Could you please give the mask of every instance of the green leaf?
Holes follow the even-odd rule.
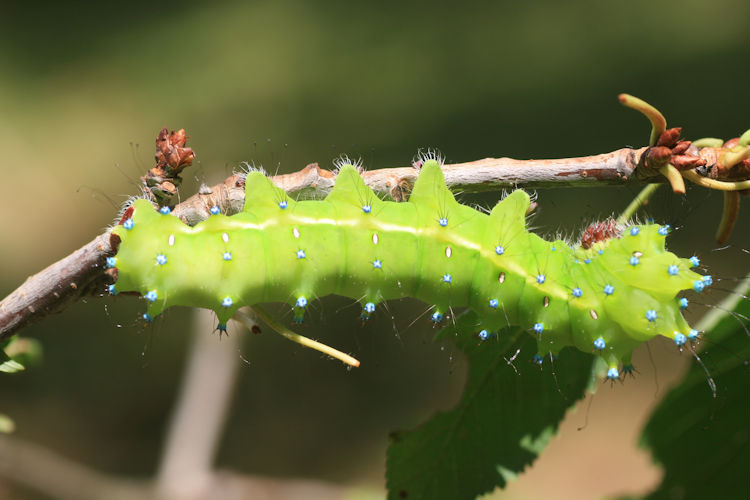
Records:
[[[554,363],[554,373],[547,358],[542,369],[530,361],[536,350],[534,339],[518,329],[506,329],[483,343],[470,332],[476,331],[477,317],[472,312],[459,317],[456,325],[441,332],[441,337],[453,338],[468,358],[470,366],[469,379],[462,398],[455,409],[437,414],[417,429],[393,433],[387,457],[387,483],[389,499],[407,499],[453,500],[470,499],[504,485],[534,460],[554,434],[567,409],[583,396],[592,376],[592,356],[567,348]]]
[[[0,350],[0,372],[10,373],[14,373],[25,369],[23,365],[11,359],[4,351]]]
[[[22,338],[17,336],[2,343],[2,348],[0,348],[0,372],[10,373],[14,373],[25,370],[27,366],[38,363],[41,358],[42,352],[41,344],[36,339]]]
[[[743,489],[750,467],[750,371],[747,361],[750,357],[750,338],[738,319],[750,316],[750,302],[745,300],[737,305],[722,304],[718,310],[726,309],[742,315],[733,317],[725,314],[716,326],[707,325],[701,328],[706,330],[704,348],[700,355],[718,390],[715,400],[707,383],[709,379],[701,364],[695,362],[681,383],[670,391],[655,411],[644,429],[642,441],[645,446],[650,447],[655,460],[664,466],[665,474],[661,485],[647,497],[652,499],[727,498],[745,497],[747,493],[739,494],[738,487]],[[749,288],[745,285],[741,290],[746,297]]]

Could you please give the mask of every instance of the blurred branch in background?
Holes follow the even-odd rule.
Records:
[[[244,328],[239,322],[229,322],[228,335],[219,341],[204,332],[213,330],[215,317],[211,311],[196,309],[194,313],[192,345],[182,381],[182,388],[167,429],[161,464],[154,481],[130,480],[103,474],[59,455],[47,448],[20,439],[0,435],[0,477],[53,498],[76,500],[120,500],[143,499],[198,500],[213,498],[232,499],[282,500],[363,498],[368,493],[354,491],[350,487],[309,480],[272,479],[253,476],[245,476],[228,471],[214,470],[213,464],[227,414],[230,408],[241,359],[239,351]]]
[[[222,498],[228,500],[251,498],[257,500],[330,500],[349,498],[368,498],[366,492],[362,493],[355,489],[313,480],[287,479],[275,479],[239,474],[223,470],[215,470],[206,475],[205,489],[180,496],[175,492],[168,494],[158,490],[152,481],[130,480],[100,473],[57,454],[45,447],[16,438],[0,435],[0,475],[4,480],[26,487],[30,491],[60,500],[133,500],[137,499],[173,500]],[[370,498],[379,498],[373,494]]]
[[[157,479],[157,489],[168,498],[202,498],[210,491],[211,471],[218,444],[230,405],[239,367],[240,357],[238,353],[243,328],[235,322],[229,322],[227,335],[217,342],[214,336],[205,334],[215,329],[215,315],[207,310],[197,309],[193,312],[192,333],[192,344],[189,357],[182,381],[182,386],[167,431],[162,458]]]

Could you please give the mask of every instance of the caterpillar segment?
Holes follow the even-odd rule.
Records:
[[[107,260],[108,267],[117,267],[117,280],[110,293],[136,291],[147,300],[146,320],[151,320],[173,305],[214,309],[222,330],[239,307],[266,302],[289,302],[295,322],[302,322],[311,300],[334,293],[360,301],[363,321],[371,317],[383,301],[412,296],[431,305],[430,319],[441,324],[451,308],[468,307],[477,313],[482,323],[472,334],[483,340],[496,336],[505,326],[520,325],[538,340],[538,353],[533,360],[539,363],[568,346],[603,357],[609,366],[607,377],[614,380],[634,370],[629,359],[634,348],[658,334],[670,338],[679,346],[698,338],[680,313],[689,303],[679,293],[688,290],[702,291],[712,279],[694,272],[698,258],[682,259],[664,249],[669,227],[651,224],[626,227],[619,236],[574,247],[561,240],[547,241],[526,229],[525,216],[531,202],[527,193],[518,189],[498,203],[488,216],[458,202],[447,187],[438,161],[428,160],[423,164],[408,203],[383,201],[366,185],[353,165],[342,166],[332,192],[323,200],[295,201],[260,172],[249,172],[246,181],[246,205],[243,212],[228,217],[216,209],[208,219],[191,228],[165,210],[156,210],[147,200],[136,200],[130,217],[111,231],[121,239],[117,255]]]

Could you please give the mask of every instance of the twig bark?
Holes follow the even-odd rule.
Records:
[[[621,185],[630,180],[646,148],[634,149],[626,148],[609,153],[585,157],[544,160],[518,160],[507,158],[488,158],[471,162],[447,165],[443,167],[447,185],[455,191],[477,192],[516,187],[544,187],[566,185],[586,186]],[[105,258],[113,253],[108,232],[99,236],[73,253],[27,279],[22,285],[0,302],[0,341],[8,338],[26,326],[52,313],[62,311],[67,305],[83,296],[103,293],[109,277],[102,272]],[[202,190],[174,208],[173,213],[191,226],[209,217],[211,206],[218,206],[226,215],[240,212],[244,205],[244,181],[242,176],[234,175],[214,187]],[[273,182],[291,194],[301,198],[322,198],[332,189],[336,176],[334,172],[319,168],[317,164],[310,164],[298,172],[272,177]],[[363,173],[364,180],[378,195],[398,201],[406,200],[419,171],[416,166],[368,170]]]

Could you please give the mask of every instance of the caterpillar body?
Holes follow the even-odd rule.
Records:
[[[425,161],[407,203],[383,201],[364,183],[355,166],[345,164],[339,171],[333,191],[322,201],[295,201],[259,171],[247,174],[244,212],[229,216],[217,213],[191,228],[165,210],[158,211],[146,200],[135,201],[130,217],[111,231],[120,238],[119,251],[106,264],[117,269],[117,279],[110,292],[138,291],[149,303],[144,318],[149,321],[174,304],[215,310],[221,331],[239,307],[266,302],[288,302],[293,308],[295,321],[302,321],[310,300],[333,293],[352,298],[361,303],[363,320],[369,318],[383,301],[412,296],[432,305],[430,319],[439,325],[451,308],[468,307],[480,318],[474,330],[463,333],[486,340],[508,325],[520,325],[538,340],[537,363],[567,346],[602,356],[609,366],[608,378],[615,379],[632,369],[630,354],[638,345],[659,334],[672,339],[679,346],[699,336],[680,314],[688,300],[677,295],[684,290],[701,291],[711,280],[692,271],[698,258],[682,259],[664,249],[669,227],[650,224],[621,228],[619,236],[585,246],[545,240],[526,229],[526,215],[530,201],[527,193],[518,189],[498,203],[488,215],[458,203],[447,187],[438,161]]]

